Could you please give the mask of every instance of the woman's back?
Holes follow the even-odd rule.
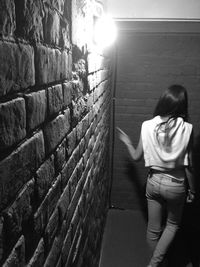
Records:
[[[189,123],[184,121],[182,117],[174,118],[170,118],[157,116],[152,119],[144,122],[143,121],[141,132],[145,164],[146,167],[162,168],[171,169],[177,168],[188,165],[188,146],[192,130],[192,125]]]

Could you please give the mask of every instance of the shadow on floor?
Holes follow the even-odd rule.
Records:
[[[103,238],[100,262],[99,267],[146,267],[148,263],[149,253],[146,241],[146,221],[142,213],[143,212],[130,210],[110,209],[108,213],[106,225]],[[197,233],[196,224],[193,220],[193,215],[189,214],[193,212],[190,207],[186,207],[182,226],[173,243],[167,255],[168,261],[168,267],[199,267],[200,251],[199,252],[200,244],[200,237]],[[187,223],[193,224],[193,226]]]
[[[102,250],[100,262],[100,267],[143,267],[147,265],[148,259],[148,249],[145,241],[146,229],[146,223],[142,214],[138,211],[124,210],[110,209],[108,213],[107,221],[104,234],[102,246]]]

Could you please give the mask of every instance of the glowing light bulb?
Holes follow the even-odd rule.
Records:
[[[97,46],[101,48],[102,48],[106,47],[110,45],[116,40],[117,32],[116,26],[112,18],[108,15],[103,15],[103,16],[97,19],[94,28],[94,41]]]

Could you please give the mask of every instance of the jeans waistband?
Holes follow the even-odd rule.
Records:
[[[150,179],[153,174],[158,174],[156,173],[161,174],[169,174],[171,173],[170,172],[159,170],[154,169],[150,168],[149,171],[149,177]],[[182,184],[183,184],[185,179],[180,179],[172,177],[170,177],[170,175],[169,176],[167,175],[164,177],[163,178],[175,183]]]

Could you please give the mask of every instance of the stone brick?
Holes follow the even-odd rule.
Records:
[[[61,176],[58,176],[58,177],[48,192],[45,198],[34,215],[34,227],[36,235],[41,235],[48,224],[49,223],[49,219],[53,213],[55,217],[59,215],[54,213],[59,211],[56,209],[55,208],[59,198],[61,194]]]
[[[77,169],[75,169],[72,174],[69,180],[69,184],[70,188],[69,186],[70,197],[70,201],[71,201],[76,190],[77,182]]]
[[[39,41],[43,41],[43,22],[44,14],[43,5],[41,0],[34,0],[29,1],[23,0],[18,0],[16,6],[15,4],[16,17],[17,27],[16,34],[21,37],[25,39],[33,40],[39,42]]]
[[[81,157],[79,149],[79,146],[77,146],[73,152],[72,156],[74,157],[76,165],[78,163]]]
[[[61,195],[61,175],[59,175],[56,179],[49,191],[46,197],[48,198],[48,206],[49,214],[51,215],[56,206],[57,203]]]
[[[79,146],[80,155],[83,155],[85,151],[86,147],[85,141],[84,138],[80,141]]]
[[[78,75],[79,77],[83,79],[86,78],[86,73],[87,75],[86,68],[86,62],[85,60],[81,58],[82,59],[78,59],[75,63],[74,61],[74,70]]]
[[[69,159],[67,163],[64,167],[61,174],[62,176],[62,184],[63,188],[65,187],[74,169],[76,165],[76,160],[74,154],[74,152]]]
[[[45,5],[45,16],[43,22],[44,20],[44,37],[45,43],[50,44],[58,45],[60,40],[60,19],[59,15],[55,9],[49,8],[49,6],[47,5]]]
[[[86,113],[88,108],[87,107],[86,101],[82,98],[80,98],[80,99],[76,101],[77,102],[72,101],[73,115],[73,125],[75,126],[83,115]]]
[[[63,79],[68,79],[69,81],[70,77],[70,59],[69,55],[71,55],[66,51],[68,50],[63,50],[61,54],[61,69],[60,78]]]
[[[34,180],[32,179],[27,183],[17,197],[13,204],[5,211],[4,212],[4,230],[6,234],[6,243],[13,244],[17,241],[15,239],[17,238],[22,231],[23,224],[29,220],[32,213],[31,199],[32,200],[33,199],[34,187]]]
[[[99,57],[99,61],[97,55],[94,53],[88,53],[87,59],[88,65],[88,72],[89,74],[94,72],[97,71],[100,67],[99,65],[97,68],[97,61],[98,63],[101,62],[101,57]]]
[[[56,266],[56,264],[59,258],[61,252],[62,246],[66,232],[67,226],[66,228],[66,223],[64,220],[64,223],[63,223],[59,234],[55,236],[53,243],[51,247],[51,249],[49,253],[45,262],[44,267],[47,267]]]
[[[62,85],[57,85],[50,88],[48,88],[48,111],[49,115],[51,115],[57,113],[62,110],[63,104],[63,98]]]
[[[91,136],[92,128],[92,124],[91,124],[89,129],[87,131],[84,137],[85,143],[85,147],[87,147]]]
[[[0,131],[0,151],[1,151],[17,143],[23,139],[25,137],[26,133],[26,117],[25,102],[23,98],[17,98],[17,99],[10,101],[6,103],[0,104],[0,126],[1,124]]]
[[[86,150],[82,156],[83,160],[83,165],[86,166],[89,159],[90,154],[90,150],[88,149],[86,149]]]
[[[11,253],[3,265],[3,267],[18,266],[25,266],[25,243],[24,236],[21,236],[17,243],[13,249]]]
[[[61,256],[59,256],[56,266],[57,267],[62,267],[62,260]]]
[[[59,217],[58,210],[59,209],[55,208],[59,198],[61,194],[61,188],[60,184],[61,182],[60,175],[58,178],[51,188],[43,201],[34,215],[34,230],[36,235],[40,236],[43,232],[45,228],[46,228],[45,232],[52,231],[56,233],[57,229],[58,226],[59,228],[58,220],[59,222]],[[45,245],[48,241],[49,243],[47,235],[45,238]]]
[[[36,174],[36,189],[40,200],[42,199],[49,189],[52,183],[55,178],[54,158],[54,157],[55,156],[51,156],[50,158],[43,163],[37,171]]]
[[[69,65],[68,63],[69,71],[68,72],[69,76],[69,80],[73,79],[72,78],[72,63],[73,61],[72,56],[72,52],[70,51],[69,50],[68,59]]]
[[[83,168],[84,170],[83,165],[83,159],[81,158],[77,165],[77,180],[79,181],[81,176],[83,172]]]
[[[29,94],[25,95],[26,104],[27,114],[27,124],[28,130],[33,130],[45,121],[47,110],[47,103],[46,94],[45,90],[41,90],[43,91],[36,92]]]
[[[76,127],[77,131],[77,141],[79,142],[83,136],[82,125],[83,127],[82,121],[80,121],[77,125]]]
[[[64,190],[58,202],[58,206],[59,214],[61,221],[63,221],[67,212],[69,205],[70,198],[69,187],[69,183],[64,189]]]
[[[0,262],[2,262],[2,260],[4,252],[4,247],[3,240],[4,230],[3,232],[4,219],[2,215],[0,218]]]
[[[76,147],[77,137],[76,139],[76,134],[77,132],[75,127],[67,136],[67,152],[68,156],[70,156],[75,148]]]
[[[92,91],[91,93],[86,95],[87,100],[87,104],[89,112],[89,113],[93,113],[94,98],[94,95]]]
[[[72,231],[72,238],[74,237],[77,230],[78,225],[81,220],[80,221],[80,217],[78,205],[79,200],[77,203],[76,209],[74,213],[71,221]],[[78,200],[80,199],[79,197]]]
[[[17,91],[26,88],[35,84],[35,78],[34,59],[34,55],[33,48],[29,45],[21,44],[17,44],[5,42],[0,41],[0,96],[5,95],[10,92]]]
[[[82,135],[84,136],[86,132],[89,127],[89,118],[88,113],[82,120]]]
[[[46,125],[44,129],[44,135],[46,143],[46,150],[47,154],[53,151],[59,144],[66,135],[68,132],[70,128],[70,112],[68,108],[63,115],[60,115]]]
[[[83,218],[86,211],[86,206],[85,204],[86,200],[85,191],[83,190],[80,198],[78,204],[79,213],[81,218]],[[82,175],[81,179],[83,184],[84,184],[86,176],[87,175]]]
[[[66,140],[62,140],[64,141],[60,144],[55,153],[55,168],[57,173],[62,170],[63,167],[66,161]]]
[[[46,197],[39,207],[35,213],[34,216],[33,220],[34,226],[35,235],[40,237],[42,235],[45,228],[49,220],[50,214],[49,216],[48,207],[48,200]]]
[[[4,36],[12,36],[14,32],[16,27],[15,18],[15,9],[14,0],[9,1],[5,0],[1,0],[0,3],[0,34]]]
[[[65,82],[67,83],[63,83],[63,92],[64,102],[64,106],[66,107],[70,105],[72,100],[72,83],[70,82]]]
[[[80,187],[80,183],[79,183],[77,188],[74,194],[70,203],[69,208],[67,215],[67,220],[68,224],[71,223],[73,217],[76,210],[77,210],[78,213],[78,203],[81,196],[81,191],[82,187]]]
[[[60,33],[61,31],[60,38],[60,47],[65,48],[71,49],[70,48],[71,44],[70,43],[70,27],[69,20],[68,22],[65,18],[65,20],[61,18],[61,21],[60,25],[61,29]]]
[[[44,3],[50,6],[55,9],[56,9],[62,14],[64,11],[64,5],[65,1],[63,0],[44,0]]]
[[[68,231],[64,241],[63,244],[61,255],[62,259],[62,262],[65,264],[67,260],[67,258],[69,254],[71,247],[72,243],[72,239],[71,234],[72,236],[72,231],[71,226]]]
[[[43,237],[39,242],[39,243],[32,257],[27,265],[27,267],[43,267],[45,254],[44,247],[44,242]]]
[[[23,185],[25,183],[31,178],[33,171],[34,173],[43,160],[45,155],[44,150],[44,144],[43,135],[41,131],[40,131],[24,143],[16,150],[10,155],[6,158],[0,162],[0,200],[1,206],[0,204],[0,209],[4,207],[12,201],[16,196],[16,194]]]
[[[44,46],[38,45],[36,48],[35,54],[36,60],[35,59],[36,77],[36,83],[39,85],[47,84],[52,82],[59,81],[60,79],[61,72],[62,68],[61,63],[61,53],[58,49],[54,49],[48,48]]]
[[[76,256],[76,248],[78,248],[77,245],[78,247],[80,232],[80,228],[78,229],[77,230],[75,234],[75,235],[74,237],[72,232],[72,237],[73,239],[70,251],[67,258],[66,266],[76,266],[73,264],[75,264],[74,260]],[[93,266],[95,265],[90,265]]]
[[[94,74],[89,74],[91,75],[88,75],[87,79],[90,93],[94,88],[95,86],[95,75]]]
[[[45,243],[47,252],[50,248],[52,244],[57,232],[60,227],[59,214],[58,209],[56,208],[50,217],[48,221],[48,223],[45,230]]]

